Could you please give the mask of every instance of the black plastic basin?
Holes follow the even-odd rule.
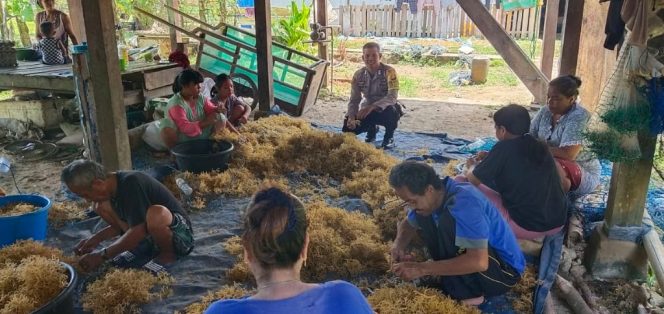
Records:
[[[65,287],[55,298],[45,305],[31,313],[34,314],[64,314],[75,313],[74,308],[74,294],[77,281],[77,275],[75,270],[69,265],[65,263],[61,263],[68,274],[68,281]]]
[[[197,173],[206,172],[216,170],[223,171],[227,169],[231,154],[234,148],[233,144],[227,141],[199,140],[193,140],[176,145],[171,151],[175,157],[179,170]]]

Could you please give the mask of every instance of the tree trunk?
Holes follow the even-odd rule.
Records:
[[[199,17],[201,21],[206,22],[207,22],[206,13],[207,13],[206,2],[208,0],[199,0]]]
[[[32,45],[28,27],[25,21],[21,20],[17,18],[16,20],[19,31],[21,42],[23,47],[31,47],[31,44]]]
[[[220,22],[225,23],[226,23],[228,11],[227,13],[227,4],[226,0],[219,0],[220,10]]]

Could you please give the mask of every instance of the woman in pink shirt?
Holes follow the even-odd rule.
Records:
[[[197,71],[190,69],[185,69],[178,76],[175,81],[173,88],[175,93],[169,100],[166,110],[166,116],[160,124],[160,128],[161,136],[166,146],[171,148],[180,143],[192,140],[209,138],[214,131],[223,129],[226,125],[226,118],[222,112],[221,108],[216,107],[209,99],[201,94],[201,89],[200,85],[203,81],[203,76]]]

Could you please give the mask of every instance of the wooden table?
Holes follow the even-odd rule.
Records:
[[[122,79],[125,86],[124,105],[142,104],[153,98],[167,96],[172,94],[171,86],[176,76],[182,70],[176,63],[150,63],[139,61],[134,61],[129,63],[127,70],[122,73]],[[63,93],[75,93],[75,84],[71,64],[63,65],[46,65],[39,62],[19,62],[18,67],[8,68],[0,68],[0,89],[16,89],[45,90]],[[129,84],[132,88],[128,89]]]

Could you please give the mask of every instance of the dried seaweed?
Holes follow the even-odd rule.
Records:
[[[218,300],[235,299],[241,298],[249,295],[253,294],[253,290],[248,290],[237,284],[232,285],[227,285],[218,290],[214,292],[211,292],[201,298],[201,300],[186,307],[186,309],[181,313],[186,314],[201,314],[214,302]]]
[[[174,282],[171,276],[163,274],[156,276],[146,271],[130,269],[112,269],[101,278],[89,284],[86,291],[81,298],[84,310],[96,313],[139,313],[141,305],[146,304],[169,295],[171,291],[169,286]]]
[[[60,293],[67,284],[68,275],[59,260],[40,256],[33,256],[23,259],[19,264],[9,263],[4,264],[0,269],[0,313],[30,313],[42,306],[46,304]]]
[[[379,229],[370,217],[356,212],[348,212],[342,209],[331,207],[322,202],[307,204],[308,212],[307,214],[310,226],[308,230],[310,241],[307,266],[302,269],[302,279],[310,281],[318,281],[329,278],[343,278],[348,279],[355,276],[367,274],[381,275],[385,273],[389,267],[387,259],[388,246],[381,238]]]
[[[64,261],[64,254],[62,250],[55,248],[46,246],[41,243],[31,240],[20,240],[9,246],[0,249],[0,265],[8,263],[19,264],[25,259],[32,256],[39,256],[50,259],[56,259]]]
[[[234,266],[226,271],[226,280],[236,283],[247,283],[253,281],[253,276],[250,271],[247,264],[245,263],[243,254],[244,250],[242,243],[242,239],[238,236],[233,236],[226,241],[223,245],[225,249],[228,253],[236,258],[236,262]]]
[[[35,211],[40,207],[27,203],[19,202],[17,203],[10,203],[0,208],[0,217],[7,216],[16,216]]]
[[[393,287],[379,288],[366,298],[377,313],[382,314],[439,313],[466,313],[470,314],[481,313],[478,309],[474,307],[464,305],[443,295],[437,289],[417,287],[411,284],[403,284]]]
[[[50,224],[56,227],[60,227],[68,222],[73,221],[78,221],[86,218],[85,210],[87,206],[86,204],[73,202],[54,202],[48,212],[48,219]]]
[[[462,162],[459,160],[449,160],[449,162],[443,166],[442,171],[442,175],[444,176],[448,176],[453,178],[459,174],[459,173],[457,169],[458,165]]]
[[[524,314],[529,313],[533,313],[533,294],[537,284],[537,272],[535,268],[531,266],[527,266],[518,284],[512,288],[512,292],[518,297],[512,301],[512,306],[516,313]]]

